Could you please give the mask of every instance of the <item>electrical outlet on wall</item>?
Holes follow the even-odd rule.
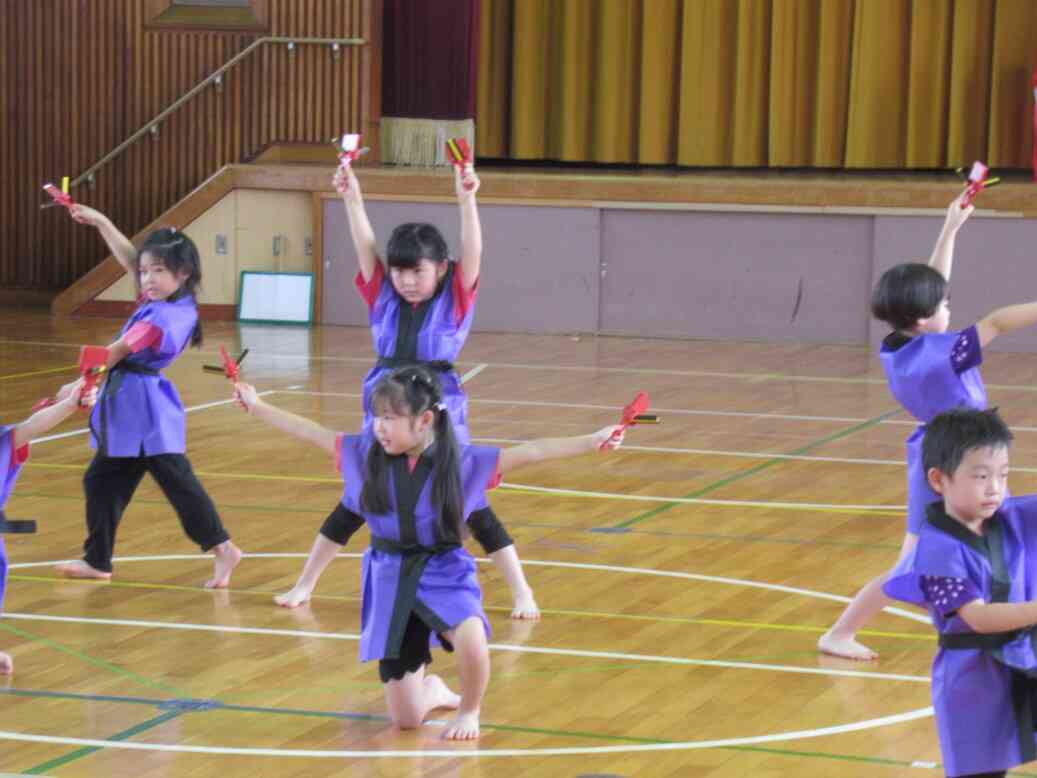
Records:
[[[215,253],[218,255],[226,255],[228,252],[226,235],[222,234],[216,234],[215,239]]]
[[[313,250],[313,242],[312,237],[307,236],[304,240],[304,256],[312,256]]]

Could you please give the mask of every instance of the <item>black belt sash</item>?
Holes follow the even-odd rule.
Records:
[[[0,534],[29,534],[37,532],[37,522],[33,520],[20,520],[8,519],[2,510],[0,510]]]
[[[428,562],[432,557],[462,547],[459,543],[442,542],[432,546],[405,544],[390,539],[374,536],[371,539],[371,547],[376,550],[401,557],[400,570],[394,607],[383,656],[386,659],[394,659],[399,657],[405,631],[411,613],[417,611],[423,620],[439,633],[449,628],[418,601],[417,592],[421,577]]]
[[[1005,560],[1003,545],[1004,528],[997,514],[985,523],[983,537],[977,535],[946,515],[943,503],[938,501],[927,508],[927,520],[937,528],[964,542],[987,559],[991,567],[991,603],[1003,603],[1009,601],[1010,581]],[[1037,760],[1037,747],[1035,743],[1035,713],[1037,709],[1037,679],[1006,665],[1011,674],[1012,705],[1016,723],[1022,762]],[[1037,653],[1036,634],[1034,628],[997,633],[953,633],[939,635],[939,643],[942,648],[950,650],[972,649],[987,651],[996,661],[1002,662],[1001,648],[1028,631]]]
[[[88,424],[98,443],[98,451],[104,453],[107,457],[107,399],[116,395],[120,388],[126,373],[132,373],[142,375],[161,376],[160,370],[128,361],[124,359],[110,369],[98,396],[100,432],[92,426],[92,422]]]
[[[423,360],[389,357],[380,357],[376,364],[376,368],[389,369],[391,370],[403,367],[417,366],[421,366],[433,372],[440,373],[446,373],[453,372],[455,368],[454,364],[447,360]]]

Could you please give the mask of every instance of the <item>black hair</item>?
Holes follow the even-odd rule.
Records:
[[[161,228],[149,234],[140,248],[137,259],[138,269],[141,255],[147,252],[160,262],[173,274],[185,273],[187,277],[180,288],[167,301],[174,302],[185,294],[196,295],[201,283],[202,276],[200,254],[194,241],[181,231],[171,228]],[[203,340],[202,328],[199,320],[192,334],[191,344],[196,347],[201,347]],[[136,280],[139,289],[139,273]]]
[[[428,223],[404,223],[394,229],[389,239],[386,250],[387,265],[391,268],[395,267],[407,269],[415,267],[421,258],[426,258],[438,264],[449,260],[449,251],[446,241],[438,228]]]
[[[434,471],[431,496],[432,504],[438,515],[437,536],[445,541],[460,542],[463,518],[463,498],[460,473],[460,454],[449,413],[442,401],[442,391],[439,381],[433,373],[421,366],[410,366],[397,369],[380,380],[372,392],[370,400],[372,414],[383,403],[399,415],[416,417],[430,409],[435,415]],[[389,471],[390,457],[376,438],[371,444],[365,466],[365,477],[361,497],[361,506],[370,513],[383,514],[389,512],[391,505],[389,494]]]
[[[948,411],[940,414],[927,424],[922,447],[922,460],[925,471],[936,468],[951,478],[969,451],[981,448],[1007,448],[1013,440],[1013,435],[1001,418],[996,408],[982,411],[962,408]]]
[[[881,276],[872,294],[871,303],[872,314],[877,318],[888,323],[896,330],[911,330],[920,319],[925,319],[934,315],[940,304],[947,297],[947,280],[937,271],[927,265],[919,263],[904,263],[892,267]]]

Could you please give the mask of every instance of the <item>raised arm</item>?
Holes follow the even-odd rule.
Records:
[[[979,321],[976,326],[981,347],[984,347],[997,336],[1037,324],[1037,302],[1013,305],[995,310]]]
[[[501,451],[498,467],[500,474],[505,473],[528,464],[555,459],[567,458],[598,451],[604,447],[609,450],[618,448],[623,439],[623,432],[614,424],[591,434],[574,437],[533,440]]]
[[[480,274],[483,245],[481,226],[477,207],[476,194],[480,185],[480,181],[472,166],[468,164],[463,171],[455,167],[455,188],[459,202],[461,223],[461,252],[459,261],[464,288],[469,291],[476,283]]]
[[[973,631],[980,633],[1008,632],[1037,624],[1037,601],[1009,603],[987,603],[981,600],[976,600],[961,607],[957,612]]]
[[[965,193],[961,194],[950,205],[947,210],[945,221],[930,258],[928,264],[948,281],[950,280],[953,261],[953,257],[956,235],[960,228],[974,211],[974,206],[962,207],[962,199]]]
[[[258,395],[254,387],[246,383],[235,384],[234,397],[245,410],[275,428],[325,449],[328,453],[334,456],[336,452],[337,433],[305,418],[280,409],[265,402]]]
[[[70,210],[72,218],[79,223],[95,227],[103,238],[112,254],[119,262],[127,273],[136,274],[136,268],[137,250],[130,241],[103,213],[82,204],[74,204]]]
[[[378,257],[375,236],[364,206],[359,182],[351,166],[339,167],[333,179],[333,184],[341,196],[347,215],[351,235],[358,260],[359,269],[365,282],[369,282],[374,275]]]
[[[25,421],[15,427],[13,432],[15,448],[20,448],[34,439],[40,437],[63,421],[75,412],[78,407],[82,393],[83,382],[81,379],[70,385],[70,389],[56,403],[36,412]],[[85,405],[90,406],[96,402],[97,391],[95,387],[85,399]]]

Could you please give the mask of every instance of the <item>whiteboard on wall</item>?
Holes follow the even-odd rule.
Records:
[[[270,323],[299,324],[311,325],[312,319],[314,277],[312,273],[289,273],[242,271],[241,275],[238,308],[238,321]]]

